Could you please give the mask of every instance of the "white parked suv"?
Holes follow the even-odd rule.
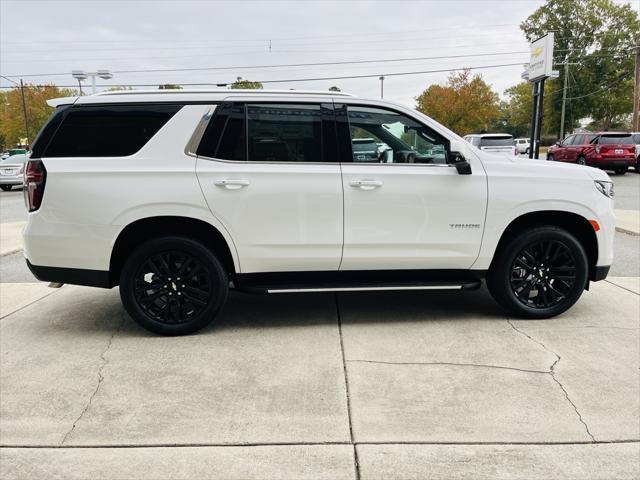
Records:
[[[573,305],[591,282],[605,278],[612,262],[614,230],[612,182],[602,170],[570,164],[522,160],[485,153],[423,114],[398,104],[363,99],[337,92],[269,91],[163,91],[116,92],[50,101],[57,109],[36,139],[25,175],[25,198],[30,216],[24,232],[24,251],[29,267],[39,280],[111,288],[118,285],[124,306],[133,319],[151,331],[171,335],[191,333],[210,323],[223,306],[229,289],[275,294],[299,292],[405,290],[461,290],[479,288],[484,277],[492,295],[503,307],[521,317],[542,318],[558,315]],[[352,142],[365,137],[388,147],[376,162],[354,156]]]

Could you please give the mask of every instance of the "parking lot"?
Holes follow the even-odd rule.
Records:
[[[3,248],[0,269],[0,475],[4,478],[238,478],[365,478],[520,478],[631,479],[640,476],[640,236],[630,231],[616,232],[616,258],[609,279],[593,284],[574,308],[553,320],[527,321],[506,317],[484,289],[465,293],[427,293],[407,292],[264,296],[233,293],[219,321],[199,334],[177,338],[156,337],[138,327],[123,311],[117,291],[68,286],[54,290],[36,282],[25,267],[19,249]],[[640,174],[612,176],[616,184],[616,208],[633,218],[640,209]],[[5,231],[25,220],[21,192],[0,193],[1,226]]]

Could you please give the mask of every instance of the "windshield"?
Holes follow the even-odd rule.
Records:
[[[634,142],[632,135],[604,135],[600,137],[599,144],[633,144]]]
[[[480,146],[513,146],[515,145],[513,137],[504,137],[482,137],[480,142]]]

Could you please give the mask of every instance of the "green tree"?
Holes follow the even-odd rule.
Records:
[[[590,116],[605,128],[615,125],[624,119],[633,108],[632,91],[632,82],[634,67],[633,47],[640,34],[640,20],[630,4],[617,4],[610,0],[548,0],[520,25],[526,37],[530,41],[551,31],[555,32],[555,60],[560,76],[556,89],[546,89],[552,98],[553,110],[550,116],[550,128],[559,133],[564,72],[563,63],[568,60],[570,72],[568,78],[567,107],[565,131],[570,131],[580,118]]]
[[[495,131],[501,131],[512,134],[515,137],[526,137],[530,135],[531,118],[533,105],[533,96],[532,85],[528,82],[521,82],[505,90],[505,99],[500,104],[500,115],[498,119],[491,128]],[[553,114],[553,107],[552,96],[548,95],[544,98],[543,117],[543,135],[553,134],[554,130],[550,130],[549,121]],[[557,89],[557,80],[548,80],[546,86],[551,90]]]
[[[159,85],[158,89],[183,89],[183,87],[177,84],[173,84],[170,83],[166,84]]]
[[[237,77],[237,80],[232,84],[230,86],[231,89],[263,89],[262,83],[255,81],[246,80],[241,77]]]
[[[431,85],[420,95],[416,99],[416,108],[461,135],[487,130],[500,115],[499,104],[499,97],[483,79],[481,75],[472,75],[468,69],[464,71],[450,74],[446,85]]]
[[[61,97],[74,96],[78,94],[75,90],[59,88],[53,85],[37,86],[26,84],[24,90],[29,133],[28,141],[33,142],[34,138],[54,110],[45,102],[49,99]],[[18,86],[4,93],[0,100],[0,135],[8,147],[15,145],[23,138],[27,137],[24,122],[24,115],[21,92]]]

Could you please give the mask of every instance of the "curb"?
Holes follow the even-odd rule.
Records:
[[[5,251],[0,252],[0,257],[2,257],[7,256],[21,251],[24,249],[21,247],[17,247],[19,248],[16,248]]]
[[[618,232],[627,234],[633,236],[640,236],[640,233],[636,231],[632,230],[625,229],[620,227],[616,227],[616,231]]]

